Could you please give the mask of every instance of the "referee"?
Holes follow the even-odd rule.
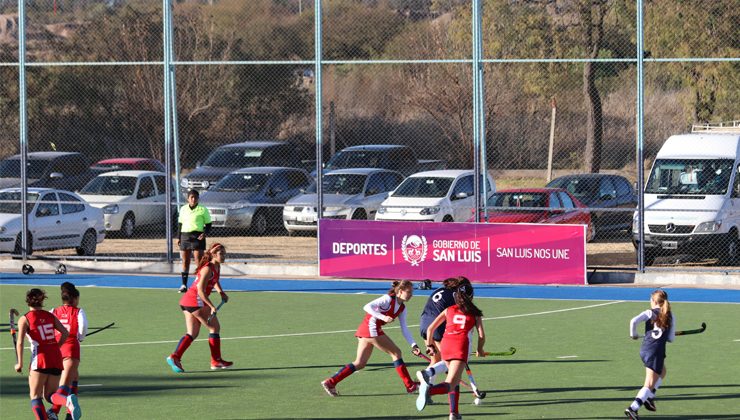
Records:
[[[184,294],[187,290],[188,275],[190,263],[191,253],[193,254],[197,266],[202,256],[206,246],[206,235],[210,232],[211,226],[211,218],[208,209],[199,204],[199,194],[197,190],[189,190],[187,198],[188,204],[182,206],[179,212],[178,221],[177,244],[181,252],[182,266],[182,284],[178,291]]]

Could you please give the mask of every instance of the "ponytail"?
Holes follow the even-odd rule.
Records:
[[[194,274],[198,274],[201,269],[202,268],[210,263],[212,259],[216,252],[217,252],[221,249],[225,249],[224,245],[219,243],[215,243],[206,251],[205,251],[199,262]]]
[[[408,280],[397,280],[392,283],[391,287],[387,293],[391,296],[396,296],[398,292],[399,291],[403,289],[413,288],[413,284]]]
[[[667,293],[663,290],[656,290],[651,294],[651,298],[659,305],[660,312],[656,321],[655,320],[655,325],[664,330],[670,329],[672,320],[671,309],[670,303],[668,299]]]
[[[455,302],[462,312],[468,315],[472,315],[477,317],[483,315],[482,311],[473,303],[473,288],[468,279],[463,277],[464,281],[457,287],[453,295],[454,295]]]

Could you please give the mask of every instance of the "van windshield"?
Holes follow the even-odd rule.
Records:
[[[217,149],[209,155],[202,166],[219,167],[236,168],[255,167],[260,165],[260,158],[264,150],[265,149],[249,149],[230,147],[226,147]]]
[[[645,189],[645,193],[652,194],[710,195],[724,195],[728,190],[734,162],[730,159],[657,159],[654,165]]]
[[[349,151],[342,151],[332,157],[327,163],[325,168],[326,170],[348,168],[379,168],[383,166],[382,157],[384,153],[379,151],[355,150],[351,150]]]

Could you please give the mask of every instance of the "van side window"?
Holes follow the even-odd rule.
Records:
[[[155,195],[154,184],[152,181],[151,177],[147,176],[141,178],[139,184],[139,188],[137,194],[137,199],[141,199],[151,197]]]
[[[452,197],[456,197],[458,193],[465,192],[469,198],[474,195],[473,187],[474,189],[473,180],[473,176],[471,175],[459,179],[453,190]]]
[[[740,197],[740,168],[739,166],[738,170],[735,175],[735,180],[734,180],[732,196],[733,198],[737,198]]]

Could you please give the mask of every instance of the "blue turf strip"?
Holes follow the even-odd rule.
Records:
[[[475,289],[476,297],[544,299],[579,300],[606,300],[647,301],[650,293],[655,287],[611,286],[531,286],[509,285],[485,285],[477,284]],[[128,288],[176,289],[181,283],[179,274],[170,276],[75,274],[58,275],[50,274],[38,274],[24,275],[20,273],[0,273],[0,285],[57,286],[66,280],[75,283],[78,287],[85,286]],[[332,280],[279,280],[269,279],[223,278],[222,285],[226,290],[237,291],[266,291],[365,294],[381,294],[389,289],[390,281]],[[740,303],[740,290],[730,289],[713,289],[666,287],[671,302]],[[431,290],[416,290],[415,295],[430,296]]]

